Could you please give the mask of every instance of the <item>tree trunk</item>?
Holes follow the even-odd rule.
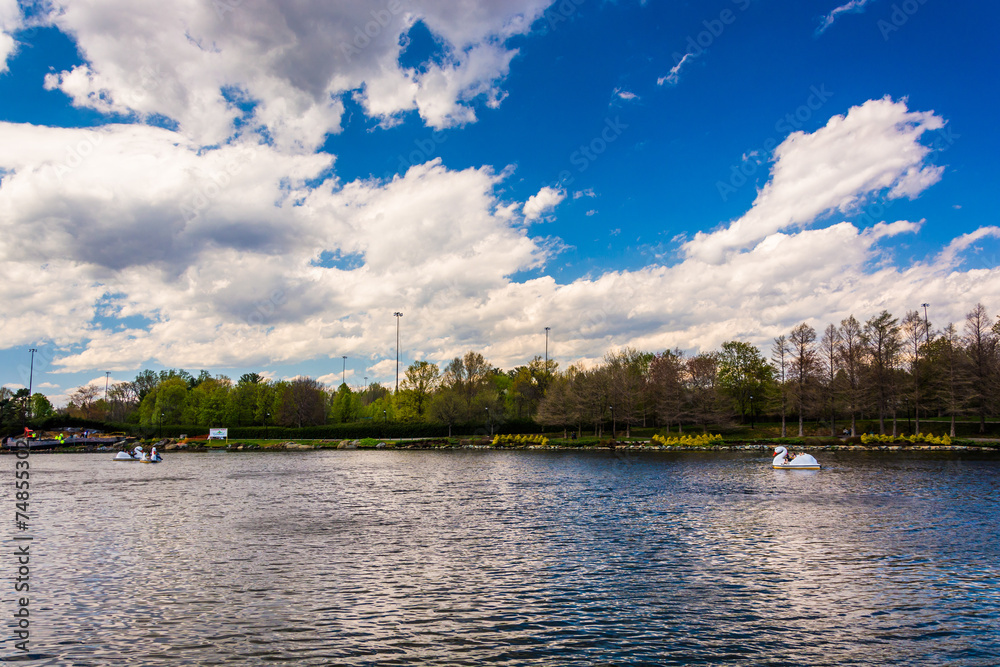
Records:
[[[800,408],[799,414],[798,427],[798,437],[804,437],[804,419]]]

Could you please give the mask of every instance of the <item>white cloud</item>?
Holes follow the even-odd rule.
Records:
[[[846,116],[834,116],[825,126],[810,134],[801,131],[792,133],[775,149],[770,180],[758,194],[751,209],[743,216],[720,231],[698,233],[682,247],[686,255],[718,264],[773,232],[810,224],[826,212],[850,213],[870,196],[885,192],[890,199],[904,196],[912,198],[940,179],[944,168],[924,163],[931,149],[918,141],[925,132],[942,128],[943,120],[932,112],[909,112],[904,101],[897,102],[884,98],[851,108]]]
[[[468,2],[457,5],[433,0],[389,0],[385,4],[341,3],[206,2],[194,0],[136,5],[125,0],[79,1],[57,0],[50,6],[49,21],[76,39],[85,64],[46,76],[45,86],[68,94],[75,105],[111,112],[173,119],[185,135],[199,145],[215,145],[235,134],[237,120],[246,120],[250,129],[264,128],[280,150],[310,152],[329,134],[339,132],[343,108],[342,96],[353,92],[369,114],[391,124],[395,116],[415,109],[434,128],[475,121],[474,100],[482,98],[493,107],[506,95],[499,86],[516,51],[505,46],[507,38],[526,33],[548,2],[533,0]],[[444,57],[419,71],[400,69],[401,40],[420,21],[443,43]]]
[[[0,0],[0,74],[4,74],[8,68],[8,59],[17,51],[17,43],[14,37],[14,33],[23,26],[23,18],[17,0]]]
[[[178,131],[121,124],[94,129],[62,129],[0,123],[0,235],[0,341],[6,347],[45,341],[63,349],[51,366],[57,370],[92,372],[136,370],[151,361],[173,367],[216,368],[295,363],[318,359],[337,383],[340,355],[365,360],[371,381],[395,381],[395,311],[401,311],[401,370],[414,355],[441,363],[475,348],[500,367],[512,367],[541,352],[543,327],[551,325],[550,353],[561,362],[600,358],[609,347],[628,344],[655,351],[672,347],[712,349],[736,336],[761,344],[818,313],[834,322],[852,313],[863,319],[885,308],[897,313],[925,301],[941,305],[936,320],[959,319],[974,302],[1000,293],[1000,268],[961,269],[962,258],[999,232],[990,226],[956,239],[938,255],[906,267],[895,265],[888,245],[937,222],[900,220],[864,226],[850,220],[858,205],[873,195],[914,197],[941,176],[918,139],[944,122],[931,112],[909,112],[903,102],[876,100],[855,108],[811,134],[793,133],[776,151],[770,180],[748,213],[724,229],[685,242],[676,264],[605,273],[560,285],[552,276],[514,280],[511,276],[544,267],[554,252],[553,241],[530,236],[521,221],[541,218],[568,195],[546,187],[523,203],[501,198],[509,174],[485,167],[454,172],[435,159],[391,180],[342,182],[330,174],[331,156],[292,154],[246,139],[207,151]]]
[[[529,222],[537,221],[553,209],[566,198],[566,191],[559,189],[545,186],[535,195],[531,196],[523,206],[523,212],[525,220]]]
[[[688,60],[697,57],[692,53],[688,51],[683,57],[679,59],[671,69],[668,75],[657,78],[657,84],[661,86],[665,84],[676,85],[679,81],[680,71]]]
[[[866,4],[868,4],[869,0],[850,0],[849,2],[835,8],[821,19],[821,24],[816,30],[817,35],[824,33],[835,21],[838,16],[843,13],[858,13],[862,12]]]
[[[615,89],[613,93],[615,97],[627,101],[631,101],[635,100],[640,99],[638,95],[630,91],[624,90],[620,87]]]

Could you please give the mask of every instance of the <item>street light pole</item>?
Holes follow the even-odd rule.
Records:
[[[345,354],[343,357],[342,384],[346,384],[346,361],[347,357]]]
[[[922,306],[925,312],[925,341],[929,343],[929,323],[928,319],[927,310],[930,304],[928,303],[923,303]]]
[[[753,401],[753,397],[751,394],[749,398],[750,400],[750,419],[751,423],[750,426],[752,430],[754,427],[754,422]]]
[[[33,381],[33,358],[38,349],[32,348],[28,350],[31,354],[29,377],[29,382],[27,402],[22,413],[22,426],[24,426],[29,414],[31,407],[31,401]]]
[[[105,401],[107,404],[108,396],[108,386],[110,374],[110,371],[106,371],[106,378],[105,397]]]
[[[550,327],[547,326],[544,328],[545,332],[545,370],[548,371],[548,339]]]
[[[613,406],[609,406],[610,411],[611,410],[613,421],[612,437],[613,441],[615,439],[616,425],[616,421]]]
[[[396,387],[395,391],[398,395],[399,379],[399,318],[401,318],[404,313],[397,311],[393,313],[396,318]]]
[[[493,435],[492,422],[490,418],[489,409],[488,405],[485,407],[487,420],[490,430],[490,436],[492,437]]]

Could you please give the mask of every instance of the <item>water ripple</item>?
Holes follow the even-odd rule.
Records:
[[[829,454],[822,472],[773,471],[759,455],[743,454],[340,451],[254,455],[174,454],[161,466],[124,466],[90,455],[33,456],[32,644],[40,664],[212,665],[286,663],[309,665],[567,665],[729,664],[734,665],[994,664],[1000,649],[997,525],[999,459],[987,456]]]

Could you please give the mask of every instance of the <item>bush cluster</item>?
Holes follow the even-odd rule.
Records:
[[[674,446],[678,445],[685,446],[709,446],[722,444],[723,440],[721,434],[705,434],[694,436],[665,437],[661,435],[657,434],[652,437],[651,442],[663,445]]]
[[[905,443],[914,444],[922,442],[930,444],[945,445],[951,445],[951,438],[947,435],[937,436],[927,433],[922,433],[917,435],[903,436],[864,434],[861,437],[862,444],[889,443]]]
[[[494,436],[492,443],[494,446],[501,445],[515,445],[520,446],[537,445],[546,446],[550,440],[539,434],[531,435],[498,435]]]

